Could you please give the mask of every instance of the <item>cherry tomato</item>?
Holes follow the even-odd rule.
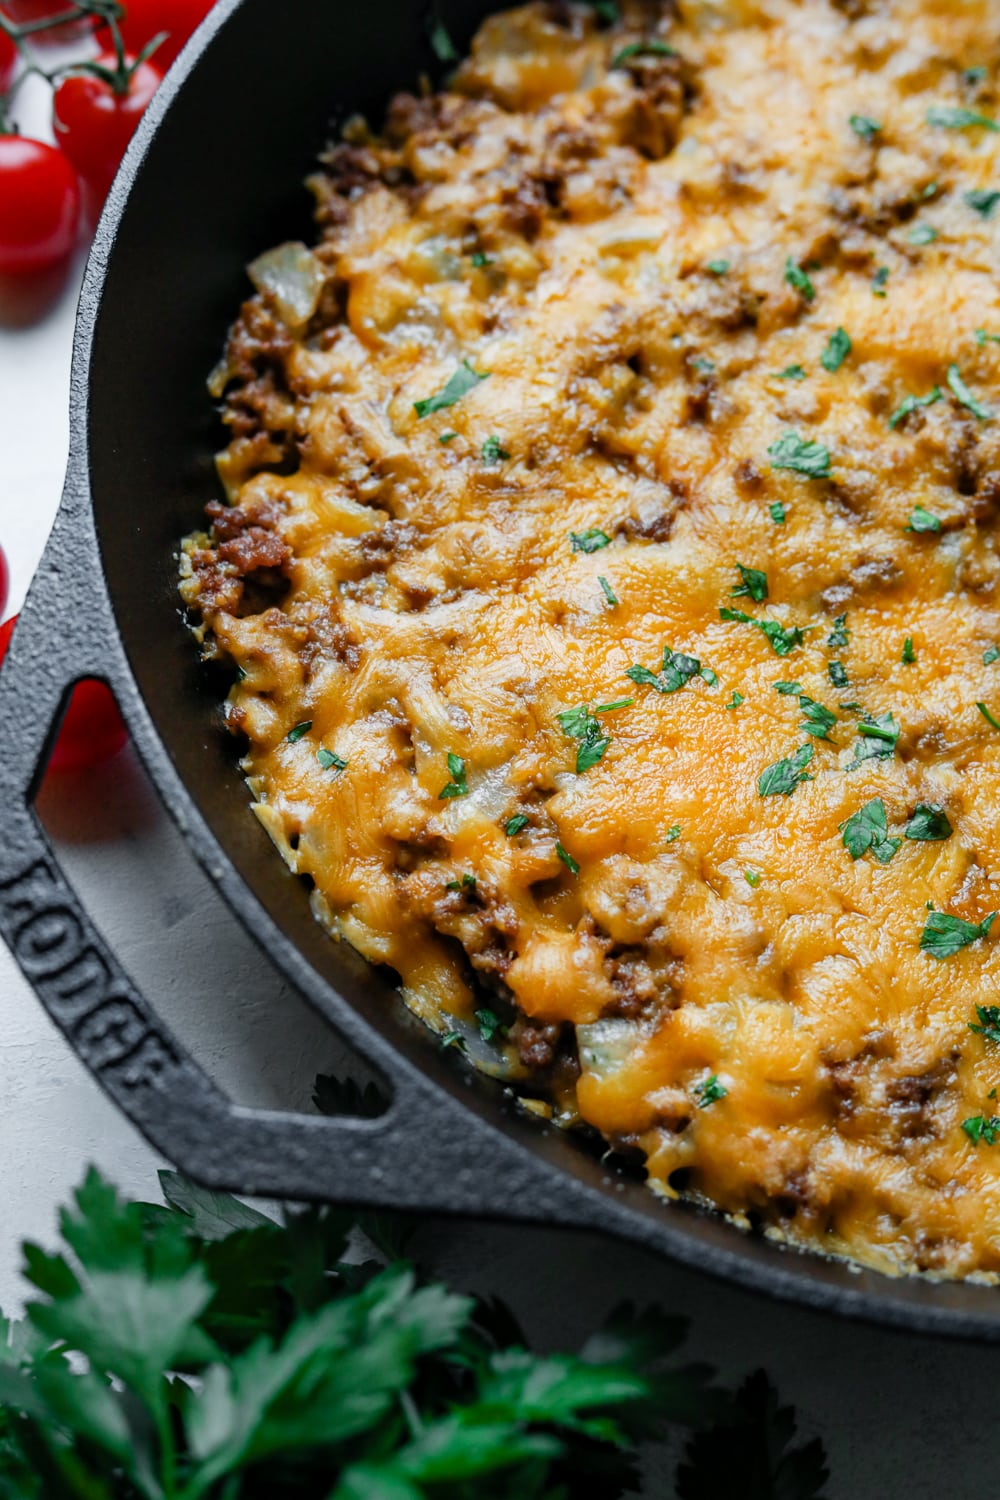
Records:
[[[47,767],[57,772],[89,769],[109,759],[119,752],[128,740],[127,732],[114,699],[106,684],[93,680],[84,680],[75,686]],[[0,627],[0,663],[5,657],[18,616],[14,616]]]
[[[80,211],[80,193],[76,175],[65,156],[52,146],[29,138],[7,135],[0,138],[0,274],[18,274],[38,271],[58,264],[70,254],[76,243]]]
[[[94,74],[83,72],[67,75],[54,91],[53,122],[56,139],[98,205],[103,202],[125,150],[145,109],[162,78],[161,71],[150,63],[141,63],[129,76],[127,93],[118,97],[109,83]],[[102,53],[95,61],[114,72],[117,61],[112,53]],[[126,65],[131,68],[135,60],[126,56]]]
[[[128,0],[126,17],[119,23],[125,45],[129,52],[136,54],[159,33],[166,32],[168,36],[157,48],[151,59],[164,73],[183,47],[189,37],[212,7],[213,0]]]
[[[5,91],[9,86],[17,64],[18,54],[16,46],[5,32],[0,31],[0,92]]]
[[[63,0],[4,0],[0,9],[16,24],[23,24],[46,20],[64,13],[70,8]],[[75,21],[34,33],[32,37],[32,43],[52,43],[61,44],[80,36],[91,30],[93,24],[89,17],[82,17]]]

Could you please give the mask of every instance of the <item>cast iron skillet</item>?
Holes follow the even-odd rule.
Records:
[[[657,1202],[640,1184],[610,1174],[587,1149],[558,1131],[523,1119],[502,1092],[413,1023],[386,981],[314,923],[303,885],[290,875],[259,825],[218,722],[218,685],[208,682],[178,612],[175,551],[215,491],[210,456],[218,439],[204,385],[245,287],[245,262],[274,242],[309,233],[308,199],[298,185],[328,134],[335,107],[379,117],[390,94],[436,68],[418,1],[221,0],[157,94],[116,182],[90,257],[79,309],[72,380],[71,453],[62,505],[0,679],[0,930],[52,1017],[104,1088],[157,1149],[201,1182],[246,1192],[502,1217],[606,1230],[734,1282],[805,1304],[924,1332],[1000,1341],[1000,1292],[985,1287],[891,1279],[774,1246],[706,1213]],[[376,1120],[315,1118],[235,1107],[171,1036],[108,949],[60,871],[31,807],[37,782],[71,685],[85,675],[106,679],[118,698],[139,754],[189,845],[261,948],[391,1086],[392,1105]],[[491,6],[488,0],[453,0],[443,19],[460,47]]]

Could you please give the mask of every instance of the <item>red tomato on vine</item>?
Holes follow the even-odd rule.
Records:
[[[114,699],[106,684],[93,680],[86,680],[77,684],[73,691],[48,764],[48,770],[59,772],[89,769],[111,758],[121,750],[127,741],[127,732]],[[17,619],[16,615],[0,627],[0,663],[6,654]]]
[[[17,275],[45,270],[65,260],[75,247],[80,213],[80,193],[76,174],[64,155],[52,146],[39,141],[14,135],[0,135],[0,274]]]
[[[151,62],[137,62],[127,54],[120,62],[113,53],[102,53],[82,71],[69,73],[56,87],[53,104],[53,125],[57,141],[90,192],[97,208],[103,202],[125,150],[163,75]]]
[[[130,53],[137,54],[159,33],[166,32],[168,36],[156,49],[152,60],[164,73],[183,47],[189,37],[212,7],[214,0],[128,0],[126,15],[119,23],[125,45]]]

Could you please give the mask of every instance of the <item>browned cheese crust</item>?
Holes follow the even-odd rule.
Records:
[[[569,1123],[584,1122],[644,1165],[655,1189],[692,1194],[775,1235],[891,1268],[960,1276],[1000,1271],[1000,928],[988,930],[1000,894],[1000,620],[997,609],[1000,400],[998,66],[1000,0],[690,0],[629,4],[611,26],[583,4],[534,4],[487,20],[445,92],[393,100],[381,135],[354,120],[314,177],[319,243],[264,255],[214,381],[232,437],[218,464],[227,499],[183,548],[182,589],[206,651],[240,668],[227,703],[259,817],[292,869],[312,878],[317,916],[370,960],[394,968],[415,1011]]]

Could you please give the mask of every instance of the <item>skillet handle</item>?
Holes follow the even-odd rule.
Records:
[[[85,676],[107,681],[126,717],[137,723],[144,712],[117,631],[106,591],[90,560],[97,555],[88,515],[65,503],[15,630],[0,676],[0,932],[49,1015],[104,1090],[158,1151],[191,1176],[207,1184],[253,1194],[574,1224],[593,1222],[594,1194],[547,1159],[543,1131],[515,1120],[502,1132],[386,1046],[370,1056],[392,1085],[392,1103],[378,1118],[308,1116],[242,1108],[232,1103],[163,1024],[99,933],[61,869],[32,806],[72,686]]]

